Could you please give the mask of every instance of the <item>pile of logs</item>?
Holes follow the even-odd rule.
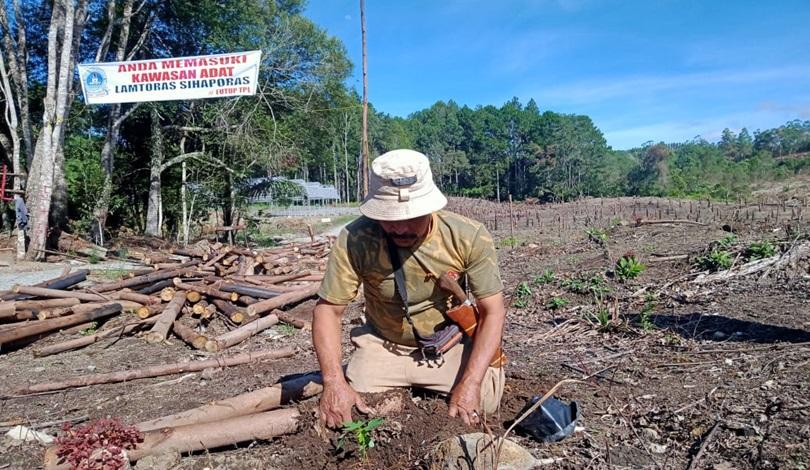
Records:
[[[242,247],[203,242],[181,249],[147,252],[132,251],[127,254],[150,267],[129,273],[120,280],[76,288],[87,284],[88,270],[81,270],[32,286],[14,286],[10,292],[0,293],[0,353],[32,342],[56,331],[83,332],[82,336],[35,350],[34,355],[43,356],[83,347],[103,339],[145,330],[144,338],[149,342],[162,342],[172,333],[195,349],[218,352],[237,344],[282,320],[300,327],[306,326],[300,321],[289,317],[282,308],[316,295],[330,249],[330,240],[324,240],[257,251]],[[117,316],[123,316],[124,322],[110,322],[99,328],[98,324]]]

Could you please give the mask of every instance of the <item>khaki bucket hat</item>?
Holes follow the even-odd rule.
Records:
[[[434,183],[428,158],[420,152],[407,149],[397,149],[384,154],[372,160],[369,185],[369,193],[360,208],[362,214],[372,219],[384,221],[398,221],[420,217],[442,209],[448,201]]]

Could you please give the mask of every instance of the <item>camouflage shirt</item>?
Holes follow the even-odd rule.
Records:
[[[434,278],[449,271],[465,275],[472,295],[476,298],[484,298],[500,292],[503,288],[497,264],[497,258],[492,237],[482,224],[449,211],[435,212],[429,233],[419,246],[398,249],[404,272],[411,316],[420,335],[427,336],[445,326],[448,320],[444,313],[449,308],[450,295],[439,288]],[[356,297],[359,287],[363,285],[366,304],[366,314],[369,323],[384,339],[407,346],[416,346],[413,332],[404,315],[402,301],[396,290],[393,269],[384,232],[376,221],[361,216],[342,230],[330,256],[319,294],[321,298],[333,304],[346,305]]]

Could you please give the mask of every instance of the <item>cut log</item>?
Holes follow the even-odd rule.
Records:
[[[14,317],[17,309],[14,301],[0,303],[0,320],[5,319],[10,319]]]
[[[200,293],[195,291],[187,291],[186,294],[186,300],[190,303],[194,304],[198,303],[201,299],[202,297]]]
[[[138,379],[155,377],[183,373],[200,371],[209,368],[229,367],[269,359],[277,359],[292,356],[296,351],[292,348],[285,348],[277,350],[242,353],[231,356],[213,358],[200,361],[191,361],[159,365],[130,370],[107,373],[85,375],[62,381],[38,384],[13,390],[11,394],[16,396],[102,384],[125,382]]]
[[[33,320],[39,320],[38,312],[30,310],[15,310],[11,316],[0,316],[0,322],[17,322]]]
[[[155,304],[141,307],[136,310],[136,315],[141,319],[145,319],[156,316],[164,310],[165,306],[161,304]]]
[[[173,280],[174,285],[179,289],[197,292],[211,298],[216,298],[230,301],[234,301],[238,299],[238,294],[234,293],[229,293],[223,292],[210,286],[198,285],[186,283],[182,282],[178,277]]]
[[[12,289],[13,292],[37,297],[54,298],[75,298],[84,301],[94,302],[111,300],[109,297],[99,294],[74,291],[69,291],[46,288],[42,288],[16,285]]]
[[[149,305],[161,303],[162,299],[143,294],[138,293],[129,291],[121,291],[121,292],[112,294],[111,296],[121,300],[127,300],[139,303],[143,305]]]
[[[281,308],[289,304],[301,301],[302,300],[317,295],[320,285],[316,284],[312,286],[303,288],[299,291],[286,293],[278,296],[274,298],[265,300],[247,307],[247,311],[249,315],[261,314],[274,309]]]
[[[225,419],[267,411],[320,394],[322,390],[322,381],[320,372],[311,372],[306,374],[301,374],[279,382],[275,385],[214,402],[192,409],[140,423],[136,425],[143,432],[162,428],[221,421]]]
[[[68,327],[94,321],[120,313],[122,309],[121,305],[117,303],[113,303],[84,313],[75,314],[49,320],[39,321],[12,329],[13,330],[0,331],[0,349],[7,344],[29,338],[38,335],[51,332]]]
[[[149,286],[147,286],[137,290],[138,293],[143,294],[150,295],[159,292],[163,289],[167,287],[173,287],[172,279],[165,279],[155,283]]]
[[[172,328],[172,332],[182,340],[194,348],[200,350],[204,350],[209,338],[194,331],[195,330],[177,321],[175,321]]]
[[[16,308],[24,310],[32,309],[35,310],[41,310],[57,308],[71,307],[79,304],[80,300],[74,297],[70,298],[59,298],[43,300],[28,300],[16,301]]]
[[[165,307],[150,331],[145,338],[147,342],[152,343],[162,342],[167,338],[170,328],[176,319],[185,303],[185,292],[178,291],[173,298]]]
[[[191,268],[200,263],[200,260],[192,260],[182,264],[177,269],[161,271],[157,271],[148,275],[140,276],[115,282],[94,286],[94,290],[98,292],[104,292],[123,289],[129,287],[141,286],[145,284],[149,284],[166,279],[182,276],[188,272],[193,271]]]
[[[208,352],[218,352],[240,343],[260,332],[278,323],[278,317],[272,314],[235,329],[216,338],[208,342],[205,347]]]
[[[192,309],[193,314],[196,315],[201,316],[206,311],[206,307],[210,304],[205,300],[201,300],[195,304],[194,305]]]
[[[102,339],[117,336],[122,336],[142,327],[153,324],[158,318],[154,317],[149,319],[106,330],[106,331],[84,336],[34,350],[33,355],[36,357],[42,357],[68,351],[82,348],[92,344]]]
[[[132,463],[148,456],[164,454],[171,451],[183,454],[257,440],[268,440],[278,436],[295,432],[298,426],[300,414],[296,408],[290,408],[234,418],[222,421],[174,428],[165,428],[145,433],[143,441],[126,453]],[[56,453],[57,446],[51,446],[45,451],[44,470],[69,470],[69,465],[61,462]]]
[[[164,302],[168,302],[172,300],[174,297],[176,290],[172,287],[166,287],[161,290],[159,295],[160,299]]]
[[[245,295],[241,295],[237,300],[238,300],[238,302],[246,306],[255,304],[259,302],[259,299]]]
[[[89,270],[84,269],[36,284],[31,287],[38,287],[56,289],[62,290],[67,289],[86,280]],[[28,296],[11,293],[7,293],[2,296],[2,300],[21,300],[31,298]]]
[[[212,267],[229,253],[228,248],[226,248],[221,252],[208,259],[203,265],[203,267]]]
[[[278,310],[274,312],[278,317],[280,321],[293,326],[300,329],[307,330],[312,330],[311,322],[309,321],[298,318],[295,317],[288,312]]]
[[[219,289],[225,292],[235,292],[242,296],[249,296],[255,298],[266,299],[273,298],[281,294],[281,292],[271,290],[258,287],[248,286],[237,284],[226,284],[219,285]]]

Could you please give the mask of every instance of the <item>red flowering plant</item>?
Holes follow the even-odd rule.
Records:
[[[118,418],[103,419],[103,418],[75,428],[69,423],[65,423],[62,427],[62,433],[56,440],[57,448],[56,452],[60,463],[68,463],[74,470],[117,470],[123,468],[126,464],[122,451],[133,449],[138,443],[143,442],[144,436],[136,427],[123,424]]]

